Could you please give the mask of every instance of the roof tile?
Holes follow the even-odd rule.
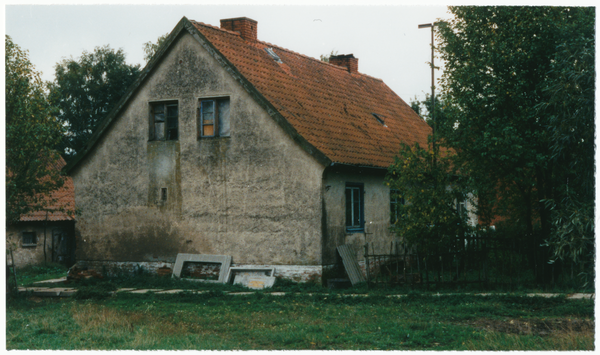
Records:
[[[70,221],[75,219],[75,201],[74,186],[72,178],[69,176],[64,176],[64,183],[61,188],[53,192],[48,196],[44,196],[45,202],[50,203],[41,210],[22,215],[19,221]],[[67,164],[61,156],[60,159],[54,165],[55,169],[60,170]]]
[[[226,57],[245,78],[253,85],[306,140],[334,162],[344,164],[383,167],[389,166],[399,151],[401,142],[411,145],[417,142],[423,147],[427,147],[427,138],[432,129],[416,113],[381,80],[361,73],[349,73],[346,68],[337,66],[261,41],[245,41],[239,34],[191,20],[199,32],[206,37],[219,52]],[[272,48],[283,63],[277,63],[263,48]],[[385,126],[376,120],[372,113],[380,115],[385,122]]]

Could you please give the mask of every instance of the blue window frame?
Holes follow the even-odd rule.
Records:
[[[199,138],[212,137],[230,137],[230,103],[229,98],[219,98],[217,99],[204,99],[200,100],[198,110],[199,114],[198,135]]]
[[[360,232],[364,231],[364,184],[360,183],[346,183],[345,195],[346,203],[346,232]]]

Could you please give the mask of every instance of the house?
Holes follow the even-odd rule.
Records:
[[[45,202],[43,208],[20,216],[19,220],[7,226],[6,235],[7,247],[12,250],[15,266],[20,268],[24,266],[41,264],[45,261],[62,263],[70,267],[75,261],[75,241],[74,237],[75,217],[75,206],[74,185],[71,177],[65,175],[63,186],[43,198]],[[66,162],[61,157],[53,164],[53,168],[60,171],[66,166]]]
[[[77,207],[80,212],[76,225],[77,259],[89,267],[129,269],[140,266],[148,270],[172,265],[178,253],[228,255],[235,266],[274,266],[278,276],[301,280],[320,278],[336,260],[336,246],[350,244],[361,260],[365,241],[388,249],[394,237],[390,232],[390,190],[383,182],[386,171],[402,143],[426,145],[431,128],[382,81],[359,72],[358,59],[351,54],[332,57],[328,63],[261,41],[257,37],[257,22],[246,17],[221,20],[221,28],[189,20],[184,16],[127,93],[101,124],[83,151],[67,168],[75,185]]]

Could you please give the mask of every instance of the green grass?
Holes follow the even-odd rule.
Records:
[[[66,267],[60,264],[56,263],[49,263],[45,265],[35,265],[27,266],[23,268],[17,269],[17,278],[19,286],[30,286],[35,282],[54,279],[65,277],[68,271]],[[12,273],[11,276],[12,279]]]
[[[8,349],[32,349],[107,350],[124,349],[147,350],[161,349],[174,350],[196,349],[215,350],[424,350],[594,350],[594,302],[590,300],[567,300],[563,297],[547,299],[542,297],[449,295],[438,297],[429,293],[413,292],[402,298],[388,297],[384,293],[373,292],[367,297],[354,297],[324,290],[320,294],[288,293],[284,296],[274,296],[259,292],[248,295],[226,295],[230,288],[213,286],[207,292],[200,294],[184,293],[172,295],[149,294],[145,295],[121,294],[103,299],[90,300],[25,298],[8,300],[6,315],[6,340]]]

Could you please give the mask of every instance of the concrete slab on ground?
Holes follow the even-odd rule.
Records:
[[[242,285],[251,289],[256,289],[256,290],[260,289],[271,288],[274,284],[277,278],[268,276],[246,275],[241,275],[237,274],[234,279],[234,285]]]
[[[51,284],[65,282],[67,281],[67,277],[66,276],[61,278],[56,279],[46,280],[34,282],[33,284]]]

